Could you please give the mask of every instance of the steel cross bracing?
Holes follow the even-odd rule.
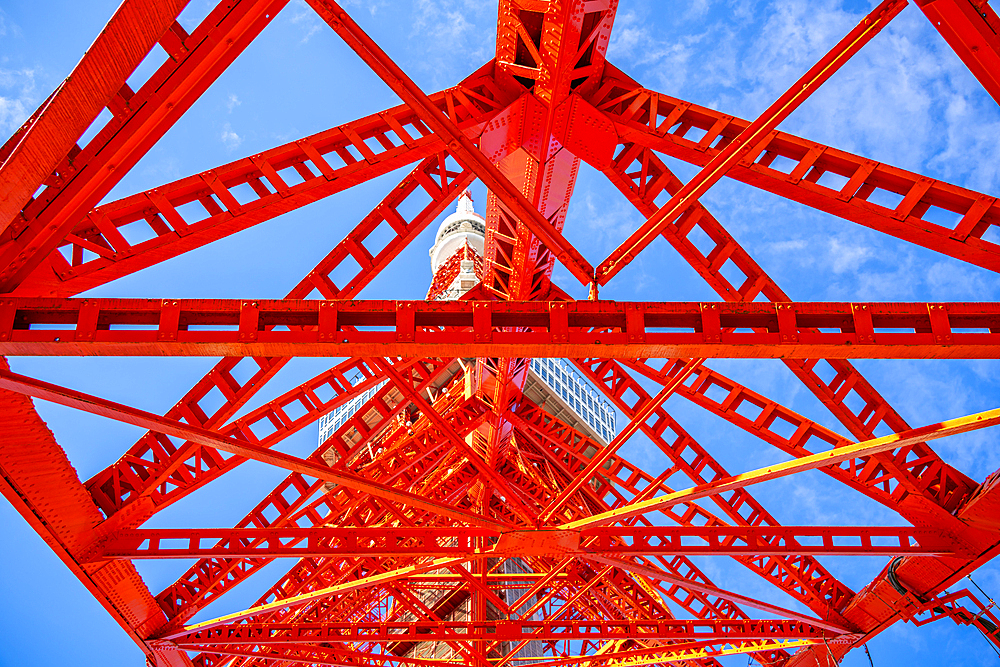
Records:
[[[307,2],[404,104],[116,201],[100,202],[283,8],[285,0],[222,1],[190,34],[176,21],[186,2],[126,0],[73,72],[0,150],[0,353],[7,355],[196,355],[225,357],[162,417],[18,374],[0,362],[0,490],[157,667],[233,665],[516,665],[529,642],[543,647],[537,664],[718,665],[718,657],[745,653],[764,666],[826,667],[899,620],[920,624],[942,618],[977,627],[1000,646],[993,610],[966,591],[947,590],[1000,550],[997,474],[979,484],[940,459],[929,441],[1000,422],[996,410],[913,429],[848,360],[856,358],[996,358],[1000,349],[1000,307],[992,303],[795,303],[697,198],[725,176],[990,271],[1000,272],[1000,247],[986,239],[1000,219],[998,199],[778,131],[776,126],[907,6],[902,0],[885,0],[757,120],[745,120],[644,88],[605,60],[618,0],[499,0],[496,57],[453,88],[426,96],[334,0]],[[79,299],[74,296],[411,164],[413,170],[281,300],[187,300]],[[358,295],[476,178],[489,188],[482,283],[457,302],[357,301]],[[814,468],[879,503],[910,526],[782,526],[752,494],[751,485]],[[531,355],[569,357],[629,422],[610,444],[594,440],[522,396]],[[648,220],[611,256],[592,265],[562,234],[581,162],[601,171]],[[231,528],[143,528],[144,521],[249,460],[284,468],[290,474]],[[82,483],[28,398],[52,401],[150,429],[120,459]],[[598,299],[603,285],[661,235],[723,299],[718,303],[614,303]],[[918,0],[917,5],[994,99],[1000,100],[1000,20],[985,0]],[[675,393],[764,441],[792,461],[729,472],[662,405]],[[712,357],[779,357],[849,432],[853,441],[710,368]],[[716,586],[689,557],[730,556],[809,610],[794,611]],[[280,452],[282,441],[386,380],[353,416],[305,459]],[[211,604],[276,558],[299,560],[248,609],[212,618]],[[235,418],[295,355],[338,357],[332,368]],[[862,554],[886,557],[887,566],[859,593],[837,580],[818,559]],[[150,558],[197,558],[184,575],[156,595],[146,587],[132,561]],[[640,430],[663,456],[663,470],[647,470],[623,457],[621,446]],[[574,301],[550,281],[557,260],[590,289],[590,301]],[[125,83],[156,43],[168,58],[137,90]],[[657,154],[692,163],[701,171],[684,184]],[[84,146],[76,142],[104,108],[112,116]],[[430,641],[452,658],[417,658],[412,649]],[[951,228],[927,220],[934,207],[958,217]],[[893,210],[876,204],[879,189],[902,198]],[[342,285],[334,272],[353,263],[359,268]],[[255,196],[241,203],[232,192],[241,185]],[[130,243],[124,234],[141,228],[145,241]],[[712,240],[708,250],[692,242],[696,232]]]

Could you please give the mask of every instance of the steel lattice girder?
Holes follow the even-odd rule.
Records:
[[[748,158],[732,166],[726,176],[921,246],[994,271],[1000,271],[1000,247],[982,238],[992,225],[1000,224],[1000,205],[996,198],[776,130],[763,140]],[[748,127],[748,121],[644,88],[620,72],[609,72],[605,86],[585,100],[577,101],[584,113],[603,119],[606,140],[623,144],[613,161],[623,169],[630,167],[643,147],[703,167]],[[923,218],[935,207],[956,214],[955,227],[946,227]],[[697,225],[706,212],[695,209],[674,227],[685,234]],[[870,200],[880,190],[901,196],[896,208],[888,208]],[[821,181],[827,173],[845,180],[838,190]],[[717,252],[711,256],[712,263],[723,262],[735,250],[730,248],[724,257]],[[595,168],[608,169],[608,162],[593,162]],[[673,190],[680,187],[661,183]]]
[[[872,555],[951,555],[955,546],[940,532],[930,529],[865,527],[825,527],[821,528],[783,526],[777,527],[601,528],[570,532],[549,530],[501,532],[464,527],[392,529],[328,528],[150,529],[122,531],[104,545],[103,558],[282,557],[321,557],[402,556],[417,550],[428,556],[479,555],[511,556],[526,555],[557,555],[567,553],[631,553],[653,555],[779,555],[783,554]],[[484,537],[500,538],[498,544],[484,550],[475,540]]]
[[[15,236],[0,244],[0,290],[13,290],[66,236],[163,135],[259,34],[286,4],[288,0],[239,0],[234,3],[220,3],[190,35],[177,23],[158,41],[170,57],[137,92],[124,84],[107,107],[114,116],[85,147],[59,166],[52,184],[27,203],[21,213],[23,217]]]
[[[407,107],[396,107],[277,147],[264,152],[97,207],[63,239],[70,262],[56,249],[50,254],[49,263],[28,276],[20,290],[68,297],[232,234],[414,162],[444,153],[444,142],[429,131]],[[490,85],[490,63],[459,85],[431,96],[431,103],[450,113],[460,129],[477,137],[486,123],[511,101]],[[466,183],[451,186],[443,159],[414,171],[411,178],[435,200],[442,200],[455,186],[457,194]],[[347,250],[361,266],[378,265],[377,258],[365,248],[363,234]],[[392,208],[382,208],[393,230],[412,232]],[[243,184],[251,186],[256,198],[241,204],[231,191]],[[130,245],[122,232],[153,234],[152,238]],[[179,208],[193,202],[199,207],[183,214]],[[294,178],[302,181],[290,186],[286,181]],[[84,250],[95,255],[85,260]]]
[[[0,234],[9,227],[32,197],[38,185],[54,172],[59,171],[79,138],[105,107],[125,101],[123,94],[131,93],[125,81],[157,43],[183,39],[186,33],[175,20],[189,0],[175,0],[153,3],[142,0],[130,0],[122,3],[101,34],[71,74],[0,149],[0,159],[5,177],[0,184]]]
[[[543,640],[599,638],[603,639],[628,638],[640,635],[650,639],[719,641],[736,640],[810,638],[836,638],[838,634],[801,622],[757,620],[749,621],[649,620],[639,621],[552,622],[544,621],[502,621],[494,623],[461,622],[435,623],[422,622],[369,624],[364,623],[286,624],[264,624],[250,623],[233,626],[223,626],[178,636],[166,641],[182,647],[186,644],[268,644],[315,642],[342,642],[365,641],[382,643],[416,639],[424,641],[465,639],[462,635],[495,634],[492,640],[538,639]]]
[[[472,301],[440,302],[273,300],[6,299],[0,299],[0,353],[24,355],[99,355],[304,356],[488,356],[526,354],[537,356],[640,358],[704,357],[853,358],[994,358],[1000,351],[1000,307],[994,304],[762,303],[481,302]]]
[[[496,57],[458,86],[428,98],[333,0],[311,0],[312,6],[403,100],[405,105],[96,209],[91,208],[180,116],[286,3],[245,0],[220,4],[190,36],[174,19],[183,6],[129,0],[72,75],[1,150],[0,279],[9,295],[0,295],[0,352],[7,354],[257,354],[251,379],[235,380],[236,358],[222,361],[164,418],[3,371],[3,386],[153,429],[123,459],[81,486],[25,397],[0,390],[8,427],[0,454],[3,492],[158,665],[214,665],[223,654],[250,663],[263,655],[239,647],[280,642],[268,658],[329,665],[314,637],[368,647],[440,639],[469,661],[510,660],[526,641],[544,637],[554,658],[582,650],[642,661],[679,660],[710,666],[730,638],[764,665],[825,665],[897,620],[924,613],[979,623],[942,590],[996,554],[995,477],[981,487],[948,466],[922,441],[995,422],[992,413],[913,431],[843,357],[997,357],[1000,315],[994,304],[796,304],[789,299],[695,198],[724,175],[995,271],[997,247],[983,237],[1000,220],[996,199],[770,130],[906,5],[886,0],[768,113],[752,124],[642,88],[603,60],[617,8],[616,0],[558,3],[501,0]],[[39,296],[69,297],[420,159],[420,165],[282,301],[39,300]],[[595,272],[560,232],[580,159],[602,171],[649,219],[632,244],[607,260],[602,283],[660,232],[725,300],[750,302],[761,295],[777,303],[635,304],[516,301],[567,298],[548,281],[556,257],[586,284]],[[488,283],[465,303],[299,301],[314,292],[327,299],[352,298],[477,175],[490,189]],[[496,365],[498,383],[521,377],[525,355],[585,357],[577,366],[633,420],[622,437],[604,449],[514,392],[462,399],[462,375],[443,382],[452,356],[519,355]],[[920,525],[915,529],[782,527],[748,494],[745,485],[816,466]],[[295,471],[233,530],[133,530],[150,515],[244,462],[247,456]],[[789,463],[731,477],[659,405],[672,392],[690,399],[796,457]],[[707,356],[784,356],[788,365],[861,442],[858,446],[699,364]],[[933,0],[917,4],[995,98],[996,18],[982,0]],[[178,625],[274,557],[305,555],[239,624],[190,633]],[[817,621],[714,587],[684,554],[730,554],[830,620]],[[487,620],[486,599],[508,614],[521,607],[497,597],[485,555],[521,554],[538,569],[532,607],[545,621]],[[387,376],[391,381],[308,460],[268,449]],[[226,427],[226,422],[288,361],[288,355],[356,356]],[[858,596],[819,567],[809,554],[901,555],[891,586],[885,571]],[[207,556],[154,601],[127,558]],[[620,457],[617,447],[638,428],[669,455],[673,465],[655,478]],[[437,585],[473,603],[464,634],[440,623],[448,608],[425,604],[410,586]],[[157,40],[170,58],[137,92],[122,83]],[[664,167],[654,149],[707,168],[686,187]],[[114,117],[82,150],[72,143],[104,105]],[[397,211],[408,195],[424,190],[433,200],[411,221]],[[374,256],[364,244],[383,221],[397,236]],[[350,257],[362,268],[344,287],[332,284],[331,271]],[[962,216],[952,229],[922,219],[933,206]],[[750,621],[737,605],[744,604],[799,620]],[[737,525],[728,526],[691,500],[710,496]],[[119,229],[146,225],[155,238],[130,246]],[[867,201],[879,188],[903,197],[893,211]],[[496,167],[505,159],[536,167],[521,180]],[[646,393],[626,368],[665,385],[656,398]],[[664,598],[704,621],[671,622]],[[716,245],[705,255],[687,238],[698,226]],[[827,383],[814,370],[818,356],[828,357],[837,377]],[[209,217],[190,221],[176,207],[198,201]],[[411,402],[421,414],[407,436],[399,417]],[[211,415],[199,403],[216,387],[226,398]],[[259,199],[241,206],[230,190],[244,183]],[[663,483],[677,471],[696,485],[678,492]],[[818,183],[827,171],[848,179],[839,192]],[[640,513],[653,510],[680,527],[655,527]],[[746,282],[732,285],[720,270],[731,260]],[[346,537],[321,517],[365,527]],[[791,439],[772,431],[775,419],[798,425]],[[747,402],[762,410],[753,422],[736,411]],[[660,211],[654,200],[664,190],[676,199]],[[862,396],[862,409],[845,406],[849,390]],[[493,430],[490,443],[476,441],[483,421]],[[901,435],[873,440],[882,423]],[[787,174],[772,167],[779,157],[795,163]],[[730,392],[722,402],[707,397],[711,386]],[[281,171],[293,170],[303,182],[289,187]],[[253,429],[270,423],[275,433],[258,439]],[[661,370],[647,362],[652,355],[671,358]],[[77,81],[100,79],[83,97]],[[191,660],[177,646],[205,652]],[[491,293],[512,302],[476,301]],[[340,591],[330,601],[315,586]],[[445,517],[484,528],[455,527]],[[472,556],[470,572],[456,565]]]

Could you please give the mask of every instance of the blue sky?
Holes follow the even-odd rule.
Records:
[[[994,195],[1000,194],[1000,111],[913,5],[781,126],[783,130]],[[301,0],[293,0],[258,39],[108,197],[113,199],[224,163],[399,103]],[[755,117],[875,4],[857,0],[660,0],[621,0],[608,59],[649,88],[744,117]],[[1000,285],[997,275],[731,181],[723,181],[702,200],[791,296],[798,300],[996,301]],[[93,291],[100,296],[281,297],[403,176],[400,171]],[[10,539],[0,543],[0,628],[0,665],[141,664],[140,652],[9,506],[1,504],[0,523]],[[0,10],[0,133],[6,138],[71,69],[117,7],[109,0],[35,2],[6,0]],[[452,85],[493,56],[496,16],[494,4],[469,0],[354,1],[344,6],[427,92]],[[866,361],[857,365],[913,426],[998,406],[998,363],[991,361]],[[167,410],[214,362],[208,359],[21,359],[12,359],[14,370],[159,413]],[[757,486],[753,493],[784,524],[864,524],[900,521],[879,506],[815,473]],[[869,644],[875,665],[983,665],[997,658],[976,631],[941,622],[922,628],[898,624]],[[565,233],[594,264],[605,256],[643,220],[601,174],[582,168]],[[230,526],[284,476],[280,471],[249,463],[154,518],[152,526]],[[718,297],[661,239],[602,291],[602,297],[623,300],[714,300]],[[131,427],[39,402],[38,407],[84,480],[115,460],[141,433]],[[667,403],[672,414],[733,473],[782,459],[780,453],[678,397]],[[720,360],[709,365],[841,433],[845,432],[780,362]],[[431,276],[426,252],[432,243],[433,227],[361,295],[373,298],[422,298]],[[978,481],[1000,467],[997,432],[987,431],[935,443],[942,457]],[[716,583],[788,607],[795,603],[728,559],[700,559],[699,564]],[[278,562],[209,609],[214,616],[247,606],[289,565]],[[823,563],[856,591],[880,571],[886,560],[833,558]],[[249,409],[324,369],[328,360],[296,360],[280,373]],[[154,593],[172,582],[187,563],[144,562],[139,570]],[[655,474],[664,468],[663,457],[638,435],[625,453]],[[991,595],[1000,595],[1000,570],[988,565],[973,576]],[[190,30],[210,8],[206,0],[192,0],[180,21]],[[283,448],[294,453],[312,451],[316,432],[309,430],[292,437]],[[555,281],[578,296],[585,294],[565,270],[557,267]],[[844,665],[868,665],[863,652],[854,652]],[[695,169],[670,161],[682,179]],[[136,76],[146,76],[158,62],[154,55]],[[478,182],[473,189],[479,207],[486,194]]]

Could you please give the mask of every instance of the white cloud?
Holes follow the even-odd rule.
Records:
[[[662,40],[655,34],[643,17],[634,12],[625,12],[617,16],[608,49],[608,60],[614,63],[626,62],[635,67],[648,68],[655,71],[656,82],[648,82],[666,92],[682,87],[687,81],[690,68],[690,62],[696,55],[696,46],[700,41],[699,36],[685,36],[681,39],[669,40]]]
[[[220,137],[227,150],[232,151],[239,147],[243,143],[243,138],[232,129],[231,124],[227,122],[225,123]]]
[[[22,37],[23,34],[19,25],[10,20],[6,13],[0,7],[0,39],[9,35],[12,37]]]
[[[303,0],[297,0],[294,5],[294,10],[291,16],[290,20],[292,24],[300,27],[303,31],[303,35],[299,42],[303,44],[307,43],[313,35],[320,31],[325,25],[313,9]]]
[[[35,89],[35,72],[31,69],[9,70],[0,68],[0,132],[5,138],[15,132],[31,113],[38,101]]]
[[[600,202],[600,196],[590,191],[576,193],[577,199],[573,200],[574,223],[587,228],[590,238],[588,242],[595,245],[603,252],[610,252],[630,234],[641,225],[643,218],[631,203],[623,198],[617,198],[612,202]]]
[[[496,9],[495,4],[478,2],[474,0],[415,0],[409,46],[415,50],[416,62],[430,77],[430,84],[435,88],[452,85],[468,74],[472,69],[481,65],[491,58],[495,53]]]
[[[998,287],[1000,287],[1000,277],[953,261],[941,261],[932,265],[926,275],[926,281],[932,298],[937,301],[992,301],[997,299]]]
[[[231,93],[228,97],[227,104],[228,113],[232,113],[234,108],[241,105],[241,102],[236,94]]]
[[[870,247],[850,244],[841,241],[837,238],[829,239],[827,258],[834,273],[841,274],[848,271],[855,272],[874,253]]]
[[[804,239],[795,239],[786,241],[776,242],[768,244],[767,248],[770,252],[782,254],[805,250],[809,245]]]
[[[343,4],[349,7],[360,7],[366,9],[373,18],[379,10],[387,4],[384,0],[347,0]]]
[[[1000,190],[1000,164],[994,159],[1000,150],[1000,115],[996,106],[919,10],[910,7],[897,17],[780,126],[785,130],[894,165],[993,193]],[[753,119],[862,19],[864,10],[842,0],[771,0],[767,2],[713,3],[698,2],[672,18],[669,25],[657,20],[657,5],[619,13],[609,49],[609,59],[641,82],[664,93]]]

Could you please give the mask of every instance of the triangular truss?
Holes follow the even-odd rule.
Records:
[[[176,21],[185,1],[126,0],[73,72],[0,151],[0,354],[226,356],[167,413],[160,416],[0,369],[0,483],[3,493],[158,667],[196,665],[664,664],[717,665],[719,656],[746,653],[763,666],[829,666],[897,621],[973,624],[999,646],[996,616],[968,591],[946,591],[1000,549],[996,474],[979,484],[939,459],[928,441],[998,423],[1000,410],[912,429],[851,363],[850,358],[996,358],[1000,349],[1000,308],[995,304],[795,304],[698,199],[724,176],[989,270],[1000,271],[1000,247],[983,238],[1000,219],[997,199],[778,131],[779,124],[907,6],[904,0],[885,0],[755,121],[744,120],[644,88],[604,60],[618,0],[500,0],[496,57],[455,87],[427,97],[333,0],[307,1],[405,104],[111,203],[99,203],[273,19],[288,0],[225,0],[189,34]],[[72,299],[76,295],[410,164],[413,170],[282,300]],[[477,178],[489,188],[485,261],[474,266],[481,283],[457,302],[353,302],[360,291]],[[820,471],[900,515],[907,527],[784,527],[751,495],[751,485],[808,470]],[[150,517],[250,459],[286,469],[290,474],[232,529],[141,528]],[[648,220],[596,268],[561,234],[581,161],[603,173]],[[609,444],[561,421],[523,394],[532,356],[566,357],[630,421]],[[719,304],[601,302],[599,289],[660,235],[720,294]],[[120,459],[83,484],[35,411],[29,395],[149,429]],[[917,0],[922,10],[995,100],[1000,100],[1000,21],[985,0]],[[737,474],[727,470],[662,407],[669,396],[680,396],[772,445],[791,461]],[[780,358],[858,442],[851,441],[710,368],[706,359],[727,356]],[[801,613],[717,587],[690,558],[727,555],[802,605]],[[289,572],[243,612],[191,625],[193,616],[280,556],[298,559]],[[235,415],[297,354],[347,359],[238,419]],[[360,395],[365,404],[308,457],[281,453],[281,441]],[[822,555],[880,555],[892,558],[870,585],[856,593],[820,565]],[[145,558],[197,558],[182,578],[154,596],[130,561]],[[640,430],[669,464],[651,472],[625,459],[619,449]],[[574,301],[550,281],[557,260],[590,289],[590,301]],[[169,58],[137,91],[125,82],[157,43]],[[682,184],[659,154],[697,165],[698,174]],[[105,108],[112,117],[83,147],[75,143]],[[953,228],[924,219],[934,206],[956,214]],[[899,196],[893,210],[872,202],[879,189]],[[357,270],[339,285],[333,272],[354,265]],[[222,407],[204,408],[212,392],[223,396]]]

